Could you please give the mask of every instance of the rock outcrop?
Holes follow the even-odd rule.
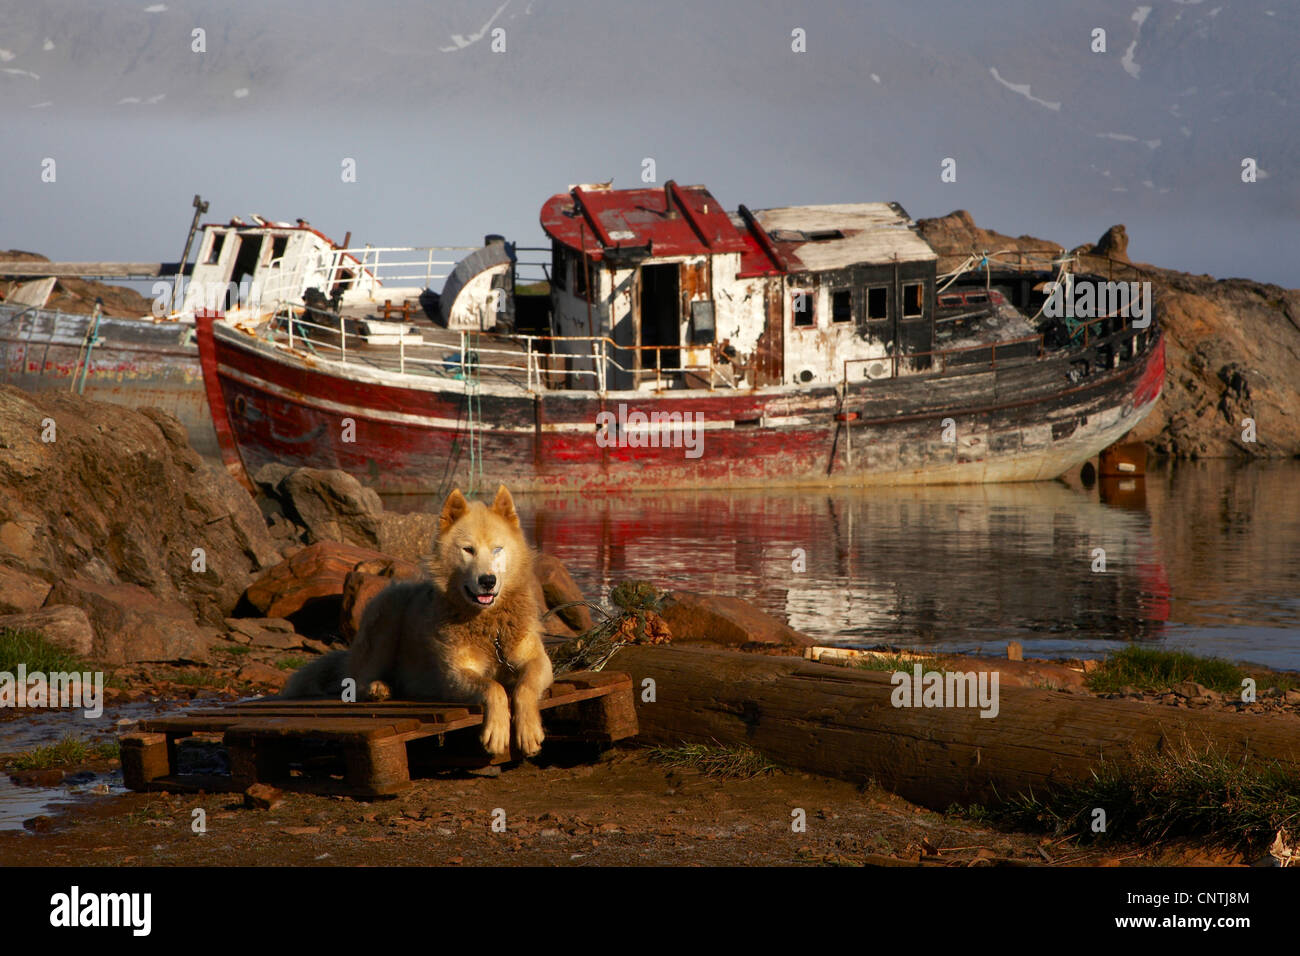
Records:
[[[674,644],[702,643],[742,647],[748,645],[790,646],[811,646],[816,643],[813,638],[795,630],[741,598],[676,590],[665,595],[660,615],[670,630]]]
[[[203,629],[220,627],[255,574],[279,560],[260,511],[245,491],[228,475],[207,465],[189,446],[184,429],[175,418],[155,408],[138,411],[51,392],[32,396],[11,386],[0,386],[0,578],[6,584],[0,610],[30,610],[43,589],[45,606],[68,605],[83,608],[95,628],[94,653],[109,662],[200,657],[211,633]]]
[[[1239,278],[1219,279],[1131,262],[1126,227],[1113,225],[1098,241],[1071,250],[1079,256],[1079,268],[1120,281],[1151,281],[1159,318],[1166,334],[1166,377],[1164,394],[1155,409],[1126,439],[1144,442],[1158,455],[1179,458],[1219,457],[1278,458],[1300,455],[1300,383],[1293,372],[1300,361],[1300,291]],[[939,272],[957,268],[969,254],[1010,249],[1042,257],[1062,252],[1059,244],[1028,236],[1015,238],[977,227],[968,212],[960,210],[941,218],[918,221],[920,232],[940,255]]]

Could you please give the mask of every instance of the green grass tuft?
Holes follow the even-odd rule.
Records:
[[[111,741],[98,744],[91,744],[68,733],[58,743],[41,747],[15,755],[8,760],[8,770],[39,770],[78,766],[95,759],[112,759],[120,756],[118,741]]]
[[[1075,834],[1085,839],[1115,839],[1138,844],[1155,844],[1174,837],[1193,837],[1220,846],[1246,847],[1268,845],[1281,826],[1294,831],[1300,823],[1300,773],[1272,761],[1244,766],[1219,754],[1180,753],[1148,754],[1127,765],[1106,765],[1088,781],[1041,795],[1019,795],[991,811],[998,821],[1023,829]],[[1106,831],[1093,833],[1094,813],[1099,808],[1106,812]]]
[[[900,655],[891,655],[879,656],[871,655],[856,660],[854,666],[860,669],[874,671],[891,672],[904,671],[912,675],[916,664],[921,664],[924,672],[945,670],[938,665],[938,658],[924,657],[907,659]]]
[[[0,630],[0,670],[16,674],[19,664],[24,665],[28,673],[39,671],[47,673],[81,671],[90,669],[82,659],[50,643],[38,631],[5,628]]]
[[[1087,682],[1090,689],[1098,693],[1113,693],[1128,685],[1149,693],[1167,692],[1175,683],[1194,681],[1208,688],[1224,693],[1239,693],[1246,673],[1237,665],[1223,659],[1198,657],[1184,652],[1129,646],[1105,659],[1097,670],[1088,676]]]

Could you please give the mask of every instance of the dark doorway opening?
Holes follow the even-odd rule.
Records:
[[[263,237],[259,236],[238,237],[239,245],[230,278],[226,294],[226,309],[229,310],[241,301],[238,286],[245,277],[251,278],[258,265]]]
[[[657,352],[660,369],[680,368],[680,299],[679,268],[677,264],[641,266],[640,323],[641,345],[666,347],[641,352],[641,368],[655,369]]]

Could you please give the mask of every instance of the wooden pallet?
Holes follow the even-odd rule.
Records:
[[[241,792],[258,781],[293,790],[364,797],[386,796],[410,787],[410,770],[486,766],[521,759],[516,751],[493,758],[484,752],[474,729],[483,722],[481,707],[418,701],[347,703],[335,699],[291,700],[267,699],[143,721],[138,731],[121,737],[121,759],[125,785],[136,791]],[[638,733],[630,676],[621,673],[583,672],[560,675],[540,700],[547,745],[571,741],[605,745]],[[197,735],[220,735],[230,758],[231,773],[207,775],[179,772],[178,741]]]

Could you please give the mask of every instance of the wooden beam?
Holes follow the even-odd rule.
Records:
[[[180,263],[98,262],[57,262],[14,260],[0,260],[0,276],[13,277],[51,277],[114,278],[151,278],[165,276],[175,276],[180,268]],[[187,264],[184,271],[188,274],[192,269]]]
[[[856,781],[874,781],[916,803],[943,811],[954,802],[972,803],[1084,780],[1104,762],[1122,763],[1141,753],[1191,746],[1198,751],[1214,750],[1237,760],[1276,760],[1300,771],[1300,718],[1293,715],[1252,715],[1176,708],[1159,704],[1103,699],[999,684],[997,716],[985,719],[975,707],[894,707],[891,674],[813,663],[798,659],[679,647],[629,646],[616,653],[610,665],[632,675],[641,740],[671,746],[686,742],[749,746],[782,765]],[[646,678],[654,679],[655,701],[644,701]]]

